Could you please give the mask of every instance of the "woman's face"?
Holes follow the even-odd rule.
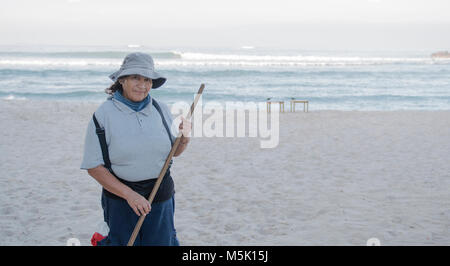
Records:
[[[131,101],[137,102],[141,101],[146,98],[148,94],[152,87],[152,80],[148,78],[138,75],[132,75],[122,78],[120,82],[123,88],[123,93],[122,93],[124,97]]]

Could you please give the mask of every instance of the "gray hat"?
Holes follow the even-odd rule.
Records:
[[[119,70],[108,76],[115,82],[121,77],[129,75],[135,75],[135,74],[143,76],[152,79],[153,83],[152,88],[156,89],[164,84],[166,80],[162,75],[154,71],[154,62],[151,56],[147,54],[139,52],[135,52],[127,55],[124,60]]]

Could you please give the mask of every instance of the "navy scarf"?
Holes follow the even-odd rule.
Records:
[[[119,101],[123,103],[129,107],[133,110],[137,112],[140,111],[146,107],[150,101],[150,95],[148,94],[146,98],[139,102],[134,102],[125,98],[119,91],[116,91],[114,94],[114,98]]]

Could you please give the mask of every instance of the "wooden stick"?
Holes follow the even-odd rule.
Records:
[[[174,143],[162,169],[156,182],[150,195],[148,199],[151,205],[162,181],[168,168],[168,166],[174,154],[177,149],[182,137],[182,131],[180,131]],[[141,215],[135,227],[127,245],[128,246],[133,246],[138,233],[139,233],[141,227],[146,216]],[[190,119],[194,111],[196,105],[202,93],[205,86],[202,83],[195,98],[191,106],[190,110],[186,118],[186,121]]]

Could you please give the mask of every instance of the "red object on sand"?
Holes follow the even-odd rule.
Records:
[[[91,240],[92,247],[93,246],[97,246],[97,243],[107,237],[105,236],[104,236],[96,232],[95,232],[92,237]]]

